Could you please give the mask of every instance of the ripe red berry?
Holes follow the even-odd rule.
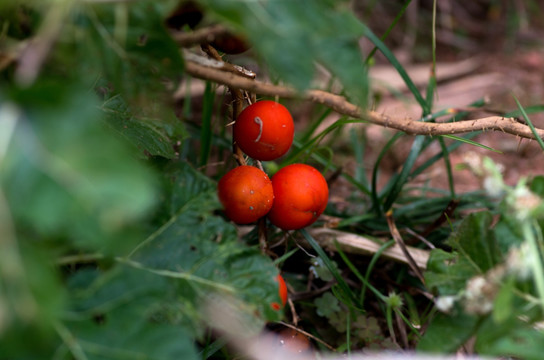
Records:
[[[309,165],[301,164],[293,164],[280,169],[272,178],[272,182],[274,194],[274,203],[268,215],[268,217],[272,224],[284,230],[290,230],[301,229],[315,222],[321,213],[325,210],[328,200],[328,186],[326,181],[319,171]]]
[[[292,117],[288,110],[282,105],[273,101],[263,100],[255,103],[245,108],[239,115],[235,123],[233,133],[234,139],[244,153],[255,159],[264,161],[276,159],[285,154],[291,146],[294,136],[294,125]]]
[[[276,302],[271,303],[272,308],[275,310],[279,310],[286,305],[288,296],[288,292],[286,284],[283,278],[279,273],[275,279],[278,283],[279,287],[278,291],[282,304],[281,306]]]
[[[302,334],[302,333],[291,328],[286,327],[276,332],[277,340],[279,347],[283,348],[287,353],[296,354],[295,357],[296,358],[298,354],[304,354],[311,355],[312,350],[312,346],[308,337]]]
[[[218,195],[228,217],[237,224],[247,224],[255,221],[267,214],[272,206],[274,197],[272,184],[268,176],[261,170],[252,166],[238,166],[223,176],[218,183]]]

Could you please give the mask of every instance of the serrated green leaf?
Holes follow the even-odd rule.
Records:
[[[183,140],[186,136],[186,132],[181,122],[175,116],[171,111],[168,117],[167,110],[162,110],[162,118],[154,118],[138,116],[128,107],[120,94],[113,96],[105,101],[101,107],[109,124],[139,150],[141,156],[147,155],[160,156],[171,160],[177,156],[175,148],[177,142]]]
[[[184,206],[189,202],[195,199],[205,193],[210,194],[217,190],[216,183],[203,174],[194,170],[191,165],[185,162],[179,162],[168,164],[159,171],[167,175],[163,177],[163,187],[164,195],[163,202],[163,207],[167,212],[167,219],[174,217],[180,210]],[[211,207],[217,206],[217,202],[212,200]]]
[[[118,307],[114,310],[109,311],[105,317],[70,323],[70,330],[74,336],[73,340],[89,360],[96,359],[142,359],[159,360],[198,359],[192,339],[178,326],[151,321],[147,317],[151,314],[146,314],[146,307],[140,308],[133,303],[129,306]]]
[[[320,316],[328,318],[334,316],[334,314],[339,313],[341,309],[339,301],[331,292],[326,292],[320,297],[315,299],[314,302],[317,308],[316,312]],[[342,326],[346,327],[345,326],[345,321],[342,321]]]
[[[518,222],[511,218],[507,216],[503,216],[496,224],[493,229],[497,243],[502,253],[506,253],[510,248],[514,246],[518,246],[523,243],[524,239],[521,228]]]
[[[464,219],[455,233],[448,239],[448,243],[459,253],[461,257],[467,260],[475,269],[478,273],[483,273],[495,266],[499,261],[501,257],[493,231],[491,230],[492,216],[489,212],[481,212],[471,214]]]
[[[474,267],[463,258],[456,253],[450,253],[440,249],[433,249],[427,264],[427,270],[424,275],[427,287],[431,289],[437,289],[440,295],[454,295],[464,288],[467,280],[476,273]]]
[[[103,127],[102,118],[96,106],[98,100],[80,87],[66,87],[58,83],[37,83],[34,87],[12,93],[12,101],[16,103],[20,112],[11,143],[3,163],[0,180],[15,218],[27,227],[27,231],[32,231],[44,236],[65,236],[83,249],[100,249],[110,251],[123,244],[113,240],[122,235],[130,242],[126,227],[147,213],[155,201],[155,181],[153,173],[134,158],[128,149]]]
[[[91,270],[81,270],[69,279],[72,311],[67,313],[65,322],[85,352],[94,357],[104,353],[113,358],[120,354],[148,354],[159,357],[148,347],[153,343],[137,344],[132,339],[156,331],[166,333],[163,347],[181,351],[190,351],[172,345],[173,333],[199,338],[204,332],[203,312],[208,298],[219,295],[223,298],[231,297],[244,300],[253,322],[262,325],[265,320],[278,320],[281,313],[273,310],[270,304],[279,301],[277,284],[274,280],[277,271],[269,258],[239,242],[235,227],[212,213],[220,207],[214,183],[187,164],[182,163],[174,167],[167,167],[172,173],[165,172],[165,177],[177,184],[177,180],[183,180],[183,187],[174,186],[165,192],[172,199],[164,205],[177,210],[173,216],[132,251],[129,256],[115,258],[117,264],[107,271]],[[121,328],[135,329],[133,333],[114,334]],[[132,319],[127,314],[135,314]],[[185,192],[178,196],[176,192]]]

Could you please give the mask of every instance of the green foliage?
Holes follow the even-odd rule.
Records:
[[[271,261],[257,250],[240,242],[235,227],[215,213],[221,207],[216,195],[216,183],[179,158],[178,149],[189,136],[183,124],[174,115],[165,81],[177,82],[184,67],[179,50],[162,24],[168,8],[151,1],[139,1],[134,3],[49,5],[49,12],[28,2],[28,12],[38,15],[62,17],[63,31],[45,21],[41,27],[32,23],[32,30],[44,36],[59,36],[36,77],[18,77],[15,64],[1,73],[6,80],[0,87],[0,253],[0,346],[3,358],[111,359],[132,358],[168,359],[197,359],[196,344],[209,324],[205,309],[214,296],[239,298],[249,319],[260,326],[266,321],[281,319],[281,312],[272,310],[270,303],[279,301],[275,277],[277,270]],[[10,40],[37,34],[17,32],[17,16],[10,16],[2,23]],[[2,11],[15,11],[19,4],[3,6]]]
[[[266,323],[281,320],[284,312],[272,309],[271,303],[280,303],[276,280],[278,264],[295,267],[287,272],[290,289],[320,293],[309,302],[294,300],[312,331],[328,338],[341,351],[359,348],[398,348],[401,340],[423,352],[454,352],[473,337],[476,353],[538,360],[544,350],[540,329],[544,307],[543,218],[544,176],[522,179],[516,187],[506,186],[498,167],[488,158],[472,171],[482,178],[484,191],[456,194],[449,154],[466,145],[493,150],[472,140],[476,134],[438,137],[416,136],[399,169],[378,189],[380,169],[399,141],[408,139],[403,132],[395,134],[377,152],[377,161],[368,164],[366,133],[359,131],[366,121],[343,116],[328,124],[332,110],[321,105],[297,135],[293,151],[279,162],[263,164],[267,171],[295,161],[311,162],[344,179],[355,190],[343,201],[332,201],[326,213],[339,221],[337,227],[370,236],[390,234],[384,213],[392,208],[396,225],[409,242],[419,234],[434,244],[423,283],[401,265],[383,262],[383,253],[396,242],[387,238],[371,259],[346,254],[339,246],[326,252],[307,229],[288,237],[285,253],[275,262],[255,245],[262,237],[260,226],[241,238],[239,229],[222,216],[215,180],[233,165],[229,128],[231,105],[229,96],[218,98],[218,84],[208,81],[200,95],[189,85],[182,105],[171,98],[181,80],[190,85],[181,50],[164,24],[178,1],[5,1],[0,3],[0,319],[0,359],[196,359],[217,353],[227,342],[209,334],[216,321],[208,310],[214,306],[238,316],[245,327],[260,331]],[[247,37],[260,74],[301,91],[314,86],[320,65],[333,76],[322,89],[336,88],[353,103],[364,108],[369,96],[367,62],[358,44],[365,36],[401,76],[422,111],[421,121],[457,121],[468,114],[447,109],[433,110],[434,70],[424,97],[385,42],[409,4],[407,0],[385,34],[379,37],[350,11],[347,1],[319,0],[275,1],[199,0],[205,11],[205,25],[218,22]],[[412,180],[444,159],[450,189],[440,190],[426,186],[410,187]],[[358,163],[354,176],[341,169],[345,145]],[[535,131],[527,114],[542,112],[542,105],[521,107],[516,111]],[[306,240],[311,250],[288,249],[299,234]],[[285,236],[266,225],[270,241]],[[342,139],[342,128],[352,126],[349,140]],[[415,294],[433,292],[434,302]],[[470,106],[481,107],[485,101],[477,100]],[[440,149],[423,159],[422,153]],[[418,290],[411,294],[404,290],[407,286]]]
[[[310,0],[253,2],[221,1],[205,0],[204,2],[218,19],[224,20],[247,37],[262,60],[275,76],[301,90],[308,88],[314,78],[316,61],[326,67],[342,84],[349,97],[358,104],[365,105],[368,97],[368,84],[365,67],[357,43],[359,37],[363,35],[364,28],[354,15],[345,7],[346,3],[327,0],[317,1]]]
[[[542,275],[544,271],[541,260],[544,244],[541,237],[542,229],[535,220],[541,216],[540,207],[544,199],[529,191],[523,178],[514,188],[508,187],[500,181],[495,186],[502,186],[499,192],[504,194],[499,218],[495,221],[489,212],[481,212],[469,215],[462,221],[447,242],[452,247],[453,253],[438,249],[432,251],[425,276],[426,285],[438,293],[437,306],[440,311],[432,320],[424,336],[418,346],[420,350],[432,352],[443,351],[453,352],[471,337],[476,339],[475,350],[482,354],[520,357],[530,359],[539,359],[537,340],[542,338],[542,333],[532,327],[542,317]],[[491,179],[500,175],[489,161],[484,161],[485,168],[491,170],[488,175]],[[537,194],[542,178],[536,176],[532,182]],[[522,337],[527,347],[519,346],[518,342]]]

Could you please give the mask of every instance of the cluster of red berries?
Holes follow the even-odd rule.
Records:
[[[319,171],[309,165],[301,164],[293,164],[280,169],[270,180],[265,172],[253,166],[238,166],[222,177],[218,185],[218,195],[228,217],[237,224],[251,223],[266,215],[272,224],[284,230],[301,229],[315,222],[325,209],[328,201],[328,184]],[[264,161],[273,160],[285,154],[291,146],[294,136],[294,125],[292,117],[288,110],[282,105],[273,101],[263,100],[246,107],[240,114],[234,126],[234,140],[243,152],[254,159]]]

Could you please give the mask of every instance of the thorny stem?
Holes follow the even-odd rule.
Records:
[[[498,131],[530,139],[536,139],[529,127],[513,118],[498,116],[492,116],[476,119],[445,123],[433,123],[405,118],[396,118],[374,111],[361,109],[356,105],[347,101],[344,97],[328,92],[320,90],[310,90],[300,93],[292,88],[263,82],[202,65],[192,61],[187,61],[185,71],[191,75],[197,78],[213,81],[235,89],[247,91],[266,96],[278,96],[284,98],[300,98],[327,106],[338,113],[357,119],[388,128],[392,128],[413,135],[426,135],[433,136],[465,133],[477,131]],[[540,138],[544,138],[544,129],[534,129]]]

